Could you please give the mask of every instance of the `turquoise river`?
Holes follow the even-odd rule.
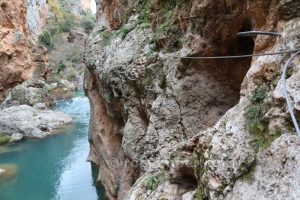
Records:
[[[96,189],[93,182],[93,174],[90,163],[85,162],[89,151],[88,137],[89,109],[89,103],[87,98],[81,93],[69,101],[58,102],[54,109],[69,114],[73,117],[73,123],[62,129],[59,134],[52,136],[42,140],[27,140],[14,145],[4,146],[0,146],[0,165],[7,164],[17,165],[17,175],[12,178],[5,180],[0,180],[0,200],[104,200],[104,190],[100,188]]]

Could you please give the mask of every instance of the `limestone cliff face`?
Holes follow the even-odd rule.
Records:
[[[91,10],[91,5],[92,7],[91,1],[93,0],[81,0],[81,5],[82,9],[87,10]]]
[[[41,34],[43,26],[46,24],[48,15],[47,8],[47,1],[45,0],[27,0],[27,12],[26,19],[28,27],[29,34],[36,39],[37,39],[40,34]]]
[[[15,0],[17,1],[2,0],[0,3],[0,72],[0,101],[2,101],[6,94],[7,90],[19,83],[30,78],[33,70],[40,60],[38,55],[41,53],[34,52],[33,47],[39,33],[40,33],[41,29],[45,22],[46,13],[45,0]]]
[[[91,115],[89,139],[91,146],[89,159],[99,166],[99,178],[107,190],[107,194],[110,199],[221,199],[297,199],[300,195],[298,174],[300,162],[298,145],[300,141],[295,135],[283,96],[282,83],[279,79],[282,69],[290,54],[256,57],[250,59],[204,60],[181,59],[177,56],[200,56],[237,55],[281,51],[299,48],[300,27],[298,11],[300,7],[299,1],[276,0],[264,1],[260,0],[222,1],[191,0],[187,1],[116,1],[98,0],[98,23],[88,41],[86,53],[86,63],[88,67],[85,78],[85,89],[91,104]],[[297,115],[300,111],[299,102],[299,60],[293,62],[288,81],[290,95]],[[283,37],[262,36],[243,38],[237,37],[238,31],[259,30],[281,32]],[[191,15],[194,19],[184,19]]]

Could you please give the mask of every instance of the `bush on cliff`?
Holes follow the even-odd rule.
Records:
[[[94,16],[91,12],[89,12],[83,11],[82,14],[81,25],[84,29],[87,34],[89,34],[92,30],[94,27],[96,20],[95,14]]]
[[[0,145],[6,144],[10,142],[10,136],[6,135],[0,135]]]
[[[48,49],[52,47],[53,46],[51,33],[50,32],[46,30],[47,31],[45,31],[40,35],[39,39],[39,43],[47,47]]]

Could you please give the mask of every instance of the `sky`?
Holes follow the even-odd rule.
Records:
[[[96,14],[96,4],[95,0],[91,0],[91,9],[93,14]]]

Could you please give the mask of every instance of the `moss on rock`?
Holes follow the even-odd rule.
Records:
[[[10,136],[2,134],[0,134],[0,145],[2,145],[6,144],[10,142]]]

